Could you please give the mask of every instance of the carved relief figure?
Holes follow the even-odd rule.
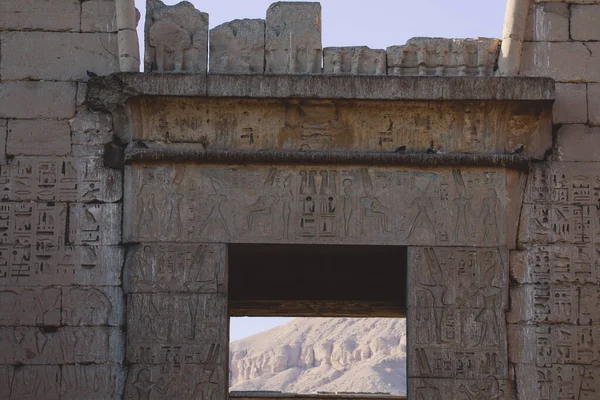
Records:
[[[360,198],[360,203],[362,208],[361,221],[363,230],[366,229],[365,224],[371,221],[375,221],[376,230],[379,233],[389,232],[391,231],[388,225],[387,211],[389,211],[389,207],[382,205],[378,199],[373,193],[373,187],[368,169],[361,169],[360,174],[365,196]]]
[[[156,383],[152,381],[151,374],[149,370],[144,368],[138,372],[136,380],[133,384],[136,390],[138,400],[151,400],[151,395],[154,390],[165,396],[172,381],[166,382],[162,376]]]
[[[496,315],[497,301],[501,293],[501,288],[494,285],[494,282],[497,271],[494,254],[491,250],[484,253],[483,268],[484,268],[483,277],[483,281],[479,284],[472,286],[472,296],[476,296],[483,301],[483,307],[475,318],[475,322],[481,323],[481,333],[477,345],[485,347],[493,347],[498,346],[500,338],[498,319]]]
[[[154,219],[156,214],[156,208],[153,187],[148,184],[143,184],[140,189],[137,198],[139,199],[138,212],[138,233],[140,237],[145,237],[152,232]]]
[[[464,383],[459,386],[457,400],[496,400],[504,398],[504,391],[500,389],[500,387],[497,377],[491,376],[486,379],[482,379],[468,388]]]
[[[497,216],[500,204],[500,200],[495,189],[489,188],[487,191],[487,197],[482,200],[482,208],[480,214],[482,217],[484,230],[484,234],[482,240],[483,243],[498,243],[499,241],[498,223]]]
[[[436,343],[443,343],[442,328],[443,311],[445,306],[444,299],[447,289],[445,276],[433,248],[424,248],[424,254],[427,267],[420,279],[419,283],[427,289],[433,298],[433,302],[432,306],[434,315],[435,333]],[[427,312],[427,310],[423,310],[423,312]],[[422,306],[420,303],[418,306]]]
[[[271,168],[268,173],[267,177],[263,186],[264,194],[258,197],[255,203],[249,206],[248,209],[247,228],[250,234],[254,232],[257,218],[262,216],[267,217],[272,217],[272,209],[278,198],[273,193],[275,179],[277,175],[277,171],[275,168]]]
[[[342,181],[343,191],[343,204],[344,226],[344,233],[347,238],[350,234],[350,222],[352,218],[354,212],[353,207],[353,198],[354,194],[352,184],[353,186],[352,179],[347,178]]]
[[[283,206],[283,236],[286,240],[289,236],[290,221],[292,210],[292,204],[294,200],[294,194],[293,190],[291,186],[293,178],[293,174],[289,174],[285,179],[283,183],[283,187],[281,195]]]
[[[442,396],[439,389],[435,387],[429,382],[425,381],[425,386],[420,387],[416,389],[416,400],[443,400]]]
[[[222,193],[221,184],[214,179],[211,179],[211,183],[214,191],[214,194],[209,195],[207,200],[206,205],[210,210],[206,218],[200,226],[200,234],[202,234],[209,223],[213,221],[220,225],[221,225],[228,237],[232,237],[231,231],[230,231],[222,210],[223,204],[228,202],[228,198]]]
[[[437,236],[435,227],[430,217],[429,212],[434,206],[428,192],[433,183],[437,178],[437,174],[431,173],[426,174],[429,178],[427,184],[423,187],[418,188],[419,193],[407,207],[408,208],[412,208],[416,205],[418,209],[417,213],[412,222],[406,239],[409,239],[414,234],[417,229],[423,229],[432,234],[435,240]]]
[[[454,233],[454,238],[457,243],[464,243],[468,242],[472,234],[467,219],[467,208],[472,215],[471,203],[467,195],[466,187],[460,170],[452,170],[453,176],[459,196],[453,200],[457,208],[457,218]]]

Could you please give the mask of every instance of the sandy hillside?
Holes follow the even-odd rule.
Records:
[[[388,392],[392,394],[406,394],[406,342],[405,319],[367,318],[360,319],[342,318],[298,318],[286,324],[244,339],[231,343],[230,368],[231,390],[274,390],[299,393],[313,393],[318,391],[339,392]]]

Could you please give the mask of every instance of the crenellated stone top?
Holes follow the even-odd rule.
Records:
[[[265,19],[240,19],[221,24],[208,32],[209,16],[195,9],[191,3],[185,1],[173,6],[167,6],[159,0],[147,0],[145,68],[147,72],[206,73],[209,59],[209,72],[220,74],[324,74],[422,76],[493,76],[499,53],[500,40],[487,38],[463,39],[428,38],[412,38],[405,45],[391,46],[386,49],[371,49],[365,46],[322,48],[321,33],[321,5],[316,2],[276,2],[268,8]]]

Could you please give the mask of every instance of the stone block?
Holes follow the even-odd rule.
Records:
[[[2,49],[3,55],[0,65],[3,80],[16,80],[31,79],[67,81],[72,80],[88,80],[87,70],[100,75],[106,75],[119,71],[118,46],[117,35],[105,33],[68,33],[46,32],[4,32],[2,36]]]
[[[557,134],[556,145],[556,158],[560,161],[589,161],[600,162],[600,150],[597,145],[600,135],[600,127],[591,127],[581,124],[567,124],[561,126]]]
[[[405,45],[399,46],[392,46],[387,48],[387,59],[388,75],[419,76],[491,76],[500,50],[500,40],[484,38],[472,39],[453,39],[419,37],[409,39]]]
[[[140,46],[136,30],[127,29],[118,31],[119,55],[120,72],[140,72]]]
[[[168,367],[157,365],[130,365],[126,389],[125,398],[133,398],[140,393],[148,393],[151,399],[159,400],[180,399],[227,399],[228,387],[223,358],[218,358],[216,362],[210,361],[202,365],[181,365],[174,368],[171,362]]]
[[[6,143],[6,153],[11,156],[20,155],[61,156],[68,155],[71,151],[71,130],[67,121],[61,120],[10,120],[8,126],[8,135]]]
[[[360,47],[331,47],[323,49],[324,59],[324,67],[323,72],[327,74],[342,74],[365,75],[387,75],[387,62],[385,50],[377,50],[371,49],[365,46]]]
[[[33,0],[4,0],[0,2],[0,30],[33,30],[56,31],[69,31],[76,32],[80,30],[80,0],[47,0],[43,1]]]
[[[10,370],[10,386],[9,384],[10,395],[2,398],[13,400],[36,400],[40,399],[51,400],[58,400],[60,397],[61,375],[60,366],[38,366],[24,365],[17,368],[3,367]],[[0,394],[2,390],[0,387]]]
[[[484,379],[450,379],[428,378],[414,378],[409,380],[408,399],[476,399],[512,399],[508,380],[501,380],[493,376],[489,376]]]
[[[321,33],[321,4],[314,2],[276,2],[267,9],[265,39],[265,73],[282,74],[290,73],[311,74],[321,73],[322,54]]]
[[[207,364],[226,363],[227,357],[226,352],[228,340],[228,324],[227,299],[225,295],[215,294],[202,295],[196,294],[158,294],[130,294],[127,298],[127,363],[139,364]]]
[[[548,245],[531,246],[527,250],[511,253],[511,276],[520,284],[530,283],[545,284],[598,284],[600,280],[600,260],[593,245],[587,244],[570,245],[566,244]]]
[[[0,248],[0,286],[7,287],[12,287],[58,285],[120,285],[122,268],[124,260],[124,249],[119,246],[57,246],[50,249],[25,247],[17,247],[3,244]]]
[[[122,175],[121,171],[104,167],[102,158],[98,157],[77,158],[73,157],[15,157],[9,165],[0,167],[0,194],[3,200],[53,202],[57,201],[76,202],[114,202],[121,199],[122,191]]]
[[[124,215],[124,241],[129,242],[227,242],[363,244],[397,244],[426,245],[435,240],[437,244],[494,246],[505,244],[506,230],[505,208],[506,190],[505,175],[499,171],[488,172],[480,169],[431,169],[427,170],[363,168],[331,168],[303,166],[291,167],[200,168],[190,165],[182,168],[160,165],[150,168],[137,165],[126,167]],[[477,216],[468,212],[468,204],[481,211]],[[468,182],[478,182],[476,187],[467,187]],[[444,193],[434,198],[425,193]]]
[[[101,246],[118,245],[121,241],[122,206],[119,202],[109,204],[71,204],[69,207],[69,233],[68,244],[78,246]]]
[[[587,98],[587,85],[584,83],[580,84],[568,83],[556,83],[556,99],[553,108],[553,120],[554,124],[571,123],[587,123],[588,119]]]
[[[61,367],[61,381],[60,400],[79,400],[83,399],[90,400],[121,399],[124,392],[126,373],[124,369],[121,365],[65,365]]]
[[[119,326],[124,324],[124,297],[121,287],[100,287],[78,286],[76,287],[64,287],[62,298],[62,325],[67,326]]]
[[[210,30],[210,73],[219,73],[261,74],[264,72],[265,54],[265,21],[261,19],[238,19],[218,26]]]
[[[87,109],[84,109],[77,112],[74,118],[70,119],[70,125],[72,133],[72,141],[73,145],[103,145],[109,143],[114,139],[113,122],[112,115],[105,112],[98,112]]]
[[[207,69],[208,45],[208,30],[209,18],[208,14],[196,10],[190,2],[182,2],[173,6],[167,6],[159,0],[148,0],[146,8],[145,45],[145,71],[206,73]]]
[[[111,363],[120,363],[123,359],[124,337],[120,328],[93,327],[62,327],[54,332],[48,332],[34,327],[1,327],[0,332],[0,363],[14,365],[63,364],[88,363],[92,364]]]
[[[79,108],[84,106],[86,101],[87,91],[87,83],[83,83],[79,82],[81,83],[77,83],[76,105]]]
[[[588,112],[589,124],[593,126],[600,126],[600,84],[588,84]]]
[[[2,306],[0,309],[0,326],[60,326],[61,300],[61,288],[19,288],[15,287],[10,289],[4,288],[0,290],[0,303]]]
[[[89,0],[81,3],[81,32],[117,32],[117,24],[115,0]]]
[[[595,41],[600,40],[600,24],[597,22],[600,21],[600,4],[596,5],[573,5],[571,8],[571,19],[570,23],[571,31],[571,39],[579,41]]]
[[[0,118],[22,118],[26,119],[43,118],[70,118],[75,114],[76,84],[71,82],[34,82],[23,81],[19,82],[4,82],[0,83]]]
[[[564,42],[569,41],[569,5],[565,3],[543,3],[536,6],[533,16],[533,28],[532,37],[533,41],[552,42]]]
[[[225,280],[226,260],[226,250],[225,245],[196,245],[169,243],[161,243],[159,244],[145,244],[133,246],[129,248],[125,271],[125,290],[129,293],[175,292],[204,293],[226,293],[227,289]]]
[[[521,71],[522,76],[550,77],[560,82],[600,82],[600,42],[526,42],[523,47]]]

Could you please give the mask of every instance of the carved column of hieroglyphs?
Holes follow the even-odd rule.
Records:
[[[428,399],[510,399],[505,314],[508,295],[508,252],[500,248],[431,247],[410,247],[408,256],[409,274],[408,285],[409,373],[409,398]]]
[[[208,57],[208,25],[209,17],[207,13],[203,13],[195,9],[191,3],[185,1],[173,6],[167,6],[159,0],[147,0],[145,35],[145,71],[206,73]]]
[[[539,163],[531,171],[520,223],[519,245],[523,250],[511,253],[511,274],[516,284],[511,290],[511,310],[508,315],[511,350],[509,356],[515,367],[519,399],[596,399],[600,394],[600,306],[600,261],[598,249],[600,242],[600,215],[598,204],[600,197],[600,170],[596,164],[583,162]]]
[[[213,244],[182,244],[166,243],[140,244],[133,247],[128,255],[125,270],[125,286],[127,294],[127,335],[126,360],[130,366],[127,381],[125,399],[226,399],[228,384],[227,375],[228,323],[225,268],[226,250],[225,245]]]
[[[321,73],[322,50],[321,37],[321,7],[319,3],[313,2],[278,2],[271,5],[267,10],[265,40],[265,73],[295,73],[310,74]]]
[[[103,167],[101,158],[94,156],[84,158],[66,157],[32,157],[18,156],[0,168],[0,266],[0,397],[8,399],[49,399],[114,398],[122,395],[124,386],[122,365],[124,338],[122,332],[124,304],[120,280],[123,252],[119,245],[121,241],[121,209],[122,181],[120,172]]]
[[[196,242],[378,244],[501,246],[505,243],[505,174],[503,169],[437,169],[424,170],[348,167],[295,166],[291,167],[229,167],[184,165],[166,166],[136,164],[126,168],[125,239],[132,242]]]

